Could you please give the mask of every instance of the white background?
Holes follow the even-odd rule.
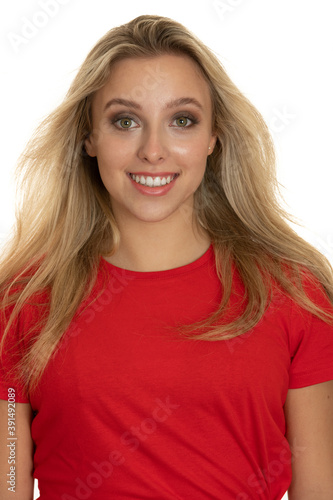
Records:
[[[270,128],[277,148],[278,160],[278,178],[283,187],[282,191],[288,210],[305,226],[296,230],[321,250],[333,262],[332,184],[333,88],[332,56],[333,42],[332,17],[332,4],[330,0],[178,0],[128,0],[121,2],[101,0],[18,0],[1,5],[0,10],[2,44],[1,111],[0,220],[0,239],[5,239],[14,221],[14,193],[13,172],[17,158],[36,126],[62,99],[78,68],[93,45],[109,29],[142,14],[157,14],[171,17],[187,26],[215,52],[236,84],[261,112]]]

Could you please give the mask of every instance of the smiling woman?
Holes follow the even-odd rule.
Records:
[[[210,245],[209,237],[201,230],[196,235],[184,214],[184,205],[189,215],[193,211],[194,195],[204,176],[207,158],[213,151],[216,140],[212,130],[212,105],[209,86],[191,58],[179,55],[166,54],[150,58],[131,58],[117,62],[113,67],[108,82],[95,94],[92,104],[92,127],[95,132],[86,139],[85,146],[89,156],[97,158],[100,176],[110,195],[112,210],[122,236],[117,252],[106,260],[112,263],[133,270],[159,270],[177,267],[187,260],[201,255]],[[136,85],[143,89],[147,73],[152,75],[157,67],[163,76],[158,84],[151,87],[149,92],[142,92],[135,101],[117,97],[121,95],[131,95]],[[177,253],[170,247],[162,264],[159,248],[167,249],[170,242],[170,232],[177,236]],[[151,240],[148,248],[142,248],[143,237]],[[156,239],[156,225],[146,223],[159,222],[160,230]],[[130,240],[134,252],[130,254],[126,242]],[[141,245],[143,255],[138,252]]]
[[[173,20],[156,16],[141,16],[108,32],[89,53],[62,104],[45,120],[29,144],[19,166],[25,193],[15,232],[0,267],[2,325],[0,398],[6,400],[13,390],[20,408],[18,426],[24,430],[24,446],[18,446],[17,489],[20,499],[31,499],[32,474],[38,479],[41,500],[58,500],[119,498],[280,500],[289,487],[290,500],[332,499],[333,419],[333,294],[332,269],[325,258],[291,230],[276,197],[273,144],[261,115],[233,84],[212,52],[183,26]],[[0,405],[1,443],[6,443],[7,415],[5,401]],[[7,475],[6,447],[0,449],[0,476]],[[6,486],[0,487],[1,498],[6,498]]]

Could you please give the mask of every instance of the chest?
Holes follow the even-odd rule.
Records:
[[[217,295],[212,291],[184,298],[176,295],[170,300],[162,290],[147,302],[143,300],[137,300],[134,293],[111,295],[106,294],[93,304],[74,322],[66,333],[63,343],[46,371],[39,395],[35,399],[35,406],[40,405],[42,400],[51,398],[62,407],[65,400],[76,412],[88,402],[93,402],[96,411],[109,409],[110,413],[120,411],[124,406],[140,409],[144,401],[171,394],[174,400],[186,405],[189,409],[202,408],[209,413],[213,411],[241,414],[250,414],[256,405],[268,407],[274,413],[281,412],[288,389],[289,354],[287,325],[277,314],[267,314],[257,327],[249,332],[233,339],[216,341],[190,340],[181,337],[175,327],[182,322],[193,322],[210,313],[216,305]]]

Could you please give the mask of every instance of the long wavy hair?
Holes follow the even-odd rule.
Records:
[[[220,306],[212,316],[194,325],[183,325],[180,330],[187,339],[195,338],[209,341],[229,339],[247,331],[257,324],[269,305],[273,289],[277,287],[306,309],[326,321],[333,321],[331,316],[310,299],[302,285],[302,276],[313,276],[313,283],[322,287],[332,303],[333,289],[332,269],[326,258],[296,234],[287,222],[290,217],[280,208],[274,149],[269,131],[261,115],[230,80],[217,57],[194,35],[179,23],[164,17],[145,15],[112,29],[102,37],[87,56],[61,105],[41,123],[20,158],[17,171],[21,196],[17,207],[16,222],[11,239],[7,242],[0,267],[1,310],[9,312],[1,344],[3,350],[10,327],[26,303],[43,305],[38,334],[17,365],[18,374],[28,391],[35,387],[57,346],[84,299],[88,297],[96,281],[101,255],[112,255],[119,245],[120,235],[111,207],[109,195],[101,180],[96,159],[88,156],[84,147],[85,139],[92,133],[91,106],[93,96],[108,80],[113,63],[126,58],[151,57],[167,54],[186,55],[196,62],[209,86],[213,107],[213,125],[217,140],[213,153],[208,158],[204,178],[194,197],[196,221],[208,232],[213,244],[217,270],[223,292]],[[236,268],[244,285],[246,306],[238,318],[226,322],[216,321],[227,309],[232,290],[233,273]],[[46,291],[48,296],[47,307],[33,298]]]

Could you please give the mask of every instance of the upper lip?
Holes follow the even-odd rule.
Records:
[[[165,177],[172,176],[178,174],[177,172],[153,172],[155,173],[149,172],[127,172],[130,173],[133,175],[137,175],[139,176],[141,175],[147,177],[145,176],[156,177]]]

